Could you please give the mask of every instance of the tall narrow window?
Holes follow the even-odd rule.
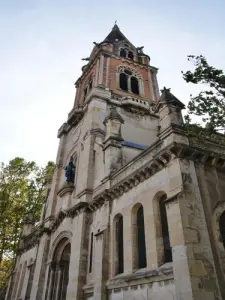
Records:
[[[116,274],[120,274],[124,272],[124,258],[123,254],[124,250],[123,241],[123,219],[122,215],[118,215],[116,219],[115,227],[116,231],[116,269]]]
[[[225,249],[225,212],[223,212],[220,218],[219,222],[219,226],[220,230],[221,240],[223,244],[223,245]]]
[[[132,60],[134,59],[134,57],[133,52],[129,51],[128,54],[128,58]]]
[[[90,250],[89,265],[89,273],[93,272],[92,271],[92,267],[93,255],[93,233],[91,233],[91,239],[90,246]]]
[[[29,266],[29,275],[27,287],[26,291],[26,295],[25,299],[30,299],[31,292],[33,281],[34,274],[35,268],[35,264],[32,259]]]
[[[126,74],[122,73],[120,75],[120,88],[125,91],[128,91],[128,78]]]
[[[120,56],[122,57],[126,57],[126,51],[123,49],[121,49],[120,52]]]
[[[132,76],[131,79],[131,91],[135,94],[139,95],[139,88],[138,79],[137,78]]]
[[[166,199],[166,195],[164,195],[161,199],[159,204],[161,221],[162,234],[164,250],[164,262],[171,262],[172,260],[172,253],[170,243],[169,233],[167,216],[166,209],[164,201]]]
[[[137,228],[137,234],[138,258],[138,268],[144,268],[147,266],[146,253],[145,233],[144,221],[144,217],[143,206],[141,205],[137,211],[137,222],[136,220]]]

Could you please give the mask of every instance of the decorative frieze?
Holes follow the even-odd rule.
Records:
[[[191,145],[181,144],[175,142],[165,148],[161,149],[161,145],[159,141],[151,147],[144,151],[128,165],[115,172],[114,174],[107,177],[105,181],[93,192],[93,198],[91,202],[80,202],[68,210],[60,211],[56,218],[53,221],[51,218],[49,228],[46,228],[45,225],[34,230],[30,235],[23,237],[23,242],[20,251],[25,251],[35,246],[38,242],[40,238],[45,232],[49,234],[57,229],[65,218],[73,218],[80,213],[85,211],[91,213],[101,207],[106,201],[112,201],[116,198],[118,198],[145,180],[152,176],[166,166],[170,161],[176,157],[178,158],[192,160],[199,163],[210,165],[217,168],[225,168],[225,151],[222,152],[222,147],[213,151],[205,145],[192,143]],[[167,205],[173,201],[178,201],[177,196],[176,198],[166,199]],[[143,162],[139,168],[135,168],[134,165]],[[59,194],[63,193],[68,191],[59,190]],[[152,153],[156,153],[153,158]]]

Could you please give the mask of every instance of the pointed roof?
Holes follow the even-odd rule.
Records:
[[[173,95],[170,91],[170,89],[167,89],[165,86],[162,91],[161,89],[161,95],[159,99],[159,103],[163,103],[172,104],[182,109],[186,108],[185,107],[185,105]]]
[[[111,31],[103,41],[102,43],[114,43],[117,38],[119,42],[120,41],[124,40],[128,42],[129,43],[130,43],[129,41],[123,34],[120,30],[117,24],[115,23]]]
[[[185,109],[185,105],[170,92],[170,89],[167,89],[165,86],[161,91],[161,95],[158,102],[154,108],[154,111],[157,112],[158,112],[160,108],[163,104],[167,104],[168,106],[173,105],[181,109]]]
[[[110,120],[119,120],[123,125],[124,121],[123,119],[117,111],[115,106],[111,106],[108,114],[104,120],[103,123],[106,127],[106,125],[109,119]]]

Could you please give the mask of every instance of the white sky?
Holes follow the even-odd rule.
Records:
[[[190,93],[195,94],[198,88],[183,81],[180,70],[186,70],[191,67],[186,58],[188,54],[202,54],[206,56],[210,64],[225,69],[224,51],[225,47],[225,37],[224,33],[225,23],[224,15],[225,7],[225,1],[221,0],[207,1],[200,0],[196,1],[161,0],[155,1],[149,0],[129,1],[125,0],[105,1],[86,0],[82,1],[70,0],[61,1],[45,0],[26,1],[10,0],[6,1],[0,0],[0,139],[0,161],[6,162],[16,156],[23,157],[27,160],[34,160],[39,164],[44,164],[49,160],[55,160],[58,145],[57,130],[67,118],[67,114],[72,108],[75,92],[74,83],[81,73],[81,67],[84,63],[81,58],[89,56],[93,46],[93,41],[101,42],[110,31],[116,19],[121,30],[132,43],[137,46],[145,46],[144,51],[151,56],[151,64],[159,68],[158,77],[160,88],[164,86],[171,88],[171,92],[184,103],[188,102]]]

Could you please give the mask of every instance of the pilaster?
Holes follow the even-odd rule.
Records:
[[[33,282],[31,293],[31,299],[41,300],[43,292],[45,275],[46,269],[46,264],[49,248],[49,243],[50,243],[48,235],[46,233],[44,234],[43,234],[39,242],[37,255],[36,260],[36,265],[34,273]]]
[[[54,215],[56,206],[57,194],[57,193],[59,189],[60,176],[62,175],[63,162],[64,150],[66,142],[66,134],[63,132],[60,138],[60,139],[57,156],[56,161],[56,166],[52,180],[52,184],[49,196],[47,200],[46,207],[46,218],[52,215]]]
[[[95,256],[94,265],[95,263],[94,270],[94,299],[97,300],[103,300],[107,299],[106,290],[105,286],[104,269],[108,263],[107,260],[106,246],[107,244],[107,235],[108,233],[106,229],[102,231],[95,234]]]
[[[73,231],[74,233],[72,237],[71,244],[70,269],[69,267],[69,281],[67,289],[67,293],[66,300],[83,300],[84,298],[82,287],[85,285],[87,269],[88,242],[88,221],[89,215],[85,212],[81,212],[73,221]]]
[[[177,299],[188,300],[210,299],[211,300],[222,299],[219,290],[212,252],[211,246],[209,243],[210,238],[209,237],[206,225],[205,217],[197,181],[194,164],[192,161],[181,160],[180,162],[181,172],[183,179],[183,190],[178,197],[166,201],[166,205],[168,220],[170,239],[173,257],[173,267],[176,293]]]
[[[116,109],[113,105],[111,108],[110,106],[110,111],[106,117],[103,123],[106,127],[106,136],[104,142],[103,141],[104,146],[103,151],[104,151],[105,159],[104,158],[105,164],[105,176],[107,176],[112,172],[116,170],[122,166],[122,161],[121,142],[123,139],[121,135],[121,125],[125,122],[116,110]]]

